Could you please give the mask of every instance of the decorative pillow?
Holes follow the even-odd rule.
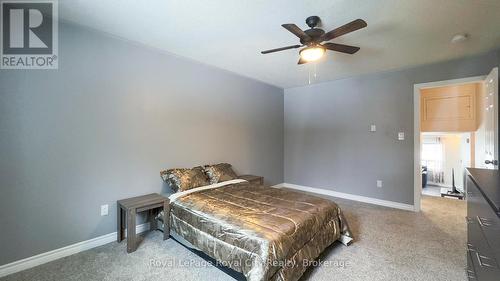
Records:
[[[204,166],[204,170],[208,177],[209,177],[210,183],[210,184],[214,184],[217,183],[234,179],[238,178],[237,177],[236,173],[232,170],[232,168],[231,164],[225,163],[219,163],[221,164],[210,165],[206,165]]]
[[[185,191],[196,187],[208,185],[210,184],[209,180],[204,172],[204,169],[200,166],[190,169],[182,168],[170,169],[161,171],[160,174],[163,180],[170,184],[176,193],[177,192]]]

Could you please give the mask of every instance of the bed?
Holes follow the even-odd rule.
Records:
[[[298,280],[312,261],[318,257],[323,250],[337,240],[348,246],[353,239],[347,223],[339,207],[332,201],[302,193],[259,185],[251,184],[244,180],[236,179],[175,193],[170,196],[170,229],[198,249],[214,259],[220,264],[242,273],[250,281],[280,280],[285,281]]]

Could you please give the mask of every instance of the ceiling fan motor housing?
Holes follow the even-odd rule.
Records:
[[[317,16],[311,16],[306,19],[306,24],[311,28],[313,28],[317,26],[320,22],[320,18]]]
[[[303,31],[312,39],[308,41],[301,40],[299,41],[303,44],[314,43],[318,43],[321,41],[321,37],[325,34],[324,30],[317,28],[313,28]]]
[[[306,19],[306,24],[311,28],[303,31],[310,37],[310,40],[304,41],[306,40],[300,40],[301,43],[310,45],[311,44],[319,43],[320,39],[325,33],[322,29],[316,28],[315,28],[320,22],[320,18],[317,16],[311,16]]]

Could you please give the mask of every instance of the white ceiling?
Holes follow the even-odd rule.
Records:
[[[297,65],[298,49],[265,55],[260,54],[261,50],[297,44],[298,39],[279,25],[293,22],[303,29],[307,28],[304,21],[307,16],[319,15],[323,22],[323,28],[327,31],[358,18],[364,19],[368,24],[366,28],[333,40],[332,42],[350,44],[361,47],[360,51],[354,55],[329,52],[326,57],[316,64],[317,76],[312,83],[337,79],[360,74],[401,68],[451,59],[488,51],[500,46],[500,0],[317,0],[313,1],[287,0],[147,0],[74,0],[59,2],[59,14],[61,18],[185,57],[285,88],[309,84],[309,72],[314,71],[314,65]],[[471,35],[468,41],[457,44],[450,44],[452,36],[458,33],[467,33]]]

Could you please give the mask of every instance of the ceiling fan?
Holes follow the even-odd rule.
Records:
[[[300,57],[298,64],[302,64],[318,60],[325,54],[326,50],[335,51],[350,54],[356,53],[361,48],[352,46],[328,42],[320,44],[325,41],[328,41],[354,31],[358,30],[367,26],[367,23],[361,19],[357,19],[353,21],[326,33],[321,29],[315,27],[320,23],[320,18],[317,16],[311,16],[306,19],[306,24],[311,28],[303,31],[296,24],[282,24],[283,27],[298,37],[301,44],[262,51],[261,54],[266,54],[290,49],[294,49],[306,46],[306,47],[299,51]]]

